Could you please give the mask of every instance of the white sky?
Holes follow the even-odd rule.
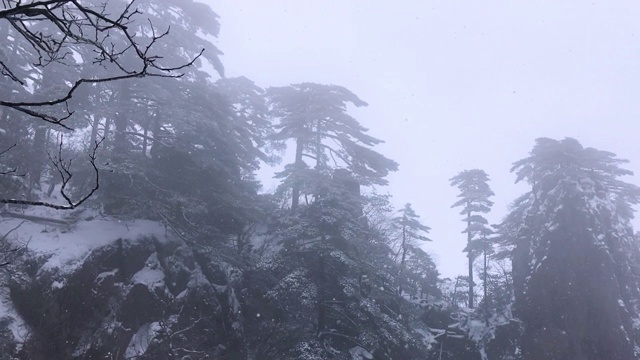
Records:
[[[465,273],[465,257],[461,251],[466,241],[460,216],[450,206],[456,199],[457,191],[449,186],[448,179],[464,169],[481,168],[490,174],[496,202],[490,221],[497,222],[506,214],[508,204],[527,189],[524,185],[512,185],[516,177],[509,172],[511,163],[526,156],[538,137],[575,137],[584,145],[613,152],[632,161],[628,168],[640,174],[640,115],[640,4],[636,1],[416,1],[339,0],[204,0],[220,15],[222,27],[218,45],[225,54],[222,58],[228,77],[245,75],[264,87],[303,82],[331,83],[347,87],[371,105],[352,113],[371,133],[387,142],[377,150],[400,163],[400,171],[391,176],[389,190],[397,206],[410,201],[425,224],[433,228],[431,236],[435,241],[425,246],[434,256],[443,275],[449,277]]]

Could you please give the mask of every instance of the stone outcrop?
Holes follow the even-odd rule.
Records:
[[[150,236],[137,239],[117,238],[110,244],[94,249],[73,270],[58,268],[40,268],[48,260],[26,253],[23,262],[16,266],[7,284],[12,305],[24,322],[25,339],[14,354],[20,359],[168,359],[176,359],[196,355],[214,358],[227,354],[242,355],[245,351],[240,340],[242,333],[241,309],[233,288],[229,283],[229,270],[224,263],[209,261],[206,255],[196,255],[183,242]]]

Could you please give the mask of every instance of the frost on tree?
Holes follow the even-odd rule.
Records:
[[[635,359],[634,348],[637,338],[638,291],[638,275],[633,273],[639,256],[630,221],[633,215],[630,207],[638,202],[640,189],[618,178],[632,173],[620,167],[625,161],[608,152],[583,147],[574,139],[557,140],[542,138],[537,140],[530,156],[515,163],[512,170],[517,176],[517,181],[526,181],[532,189],[516,201],[504,225],[513,229],[511,237],[516,314],[523,322],[525,327],[522,345],[523,359],[564,359],[568,360]]]

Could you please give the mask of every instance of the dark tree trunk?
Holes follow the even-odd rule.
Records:
[[[324,331],[326,326],[326,322],[325,303],[324,288],[325,274],[325,265],[323,256],[319,253],[318,262],[318,296],[317,300],[318,314],[317,322],[318,326],[317,330],[319,334]]]
[[[487,281],[487,240],[485,236],[483,239],[483,296],[484,306],[485,322],[487,322],[489,318],[489,311],[490,305],[488,296]]]
[[[152,131],[153,139],[158,141],[152,141],[151,148],[149,152],[151,156],[154,160],[159,158],[159,150],[162,145],[160,144],[162,137],[162,123],[159,108],[152,121],[153,123],[153,127]]]
[[[105,140],[104,143],[104,148],[107,149],[112,149],[112,141],[111,137],[112,125],[113,121],[112,118],[107,118],[106,120],[105,118],[104,130],[103,135]]]
[[[403,225],[402,232],[402,254],[401,258],[400,269],[398,279],[398,294],[401,295],[402,293],[402,277],[404,274],[406,258],[407,249],[406,238],[406,225]]]
[[[97,142],[98,134],[100,123],[101,118],[99,117],[94,117],[91,127],[90,143],[89,145],[91,146]]]
[[[302,139],[298,138],[296,142],[296,153],[294,167],[294,171],[297,172],[293,174],[294,178],[292,190],[292,210],[296,210],[299,205],[300,189],[301,186],[299,177],[299,173],[303,167],[303,159],[302,161],[303,154],[303,150],[304,144]]]
[[[36,126],[34,134],[32,148],[33,152],[32,153],[30,175],[30,188],[31,190],[38,187],[45,167],[45,159],[47,159],[46,150],[46,140],[47,128],[43,125]]]
[[[486,247],[483,252],[484,261],[483,272],[484,277],[483,280],[484,294],[484,298],[487,299],[487,252]]]
[[[145,158],[147,156],[148,140],[148,135],[149,127],[151,120],[149,119],[146,123],[144,129],[144,134],[142,150],[142,154]]]
[[[120,107],[114,119],[115,131],[113,149],[117,160],[122,161],[127,149],[127,143],[126,132],[129,125],[129,109],[125,107]],[[122,81],[119,88],[119,103],[125,104],[130,101],[131,93],[128,81]]]
[[[473,259],[472,252],[469,248],[468,255],[468,279],[469,277],[468,286],[468,307],[473,309],[474,305],[474,290],[473,267]],[[472,234],[470,230],[471,220],[471,212],[467,212],[467,228],[468,240],[467,244],[470,245],[472,238]]]

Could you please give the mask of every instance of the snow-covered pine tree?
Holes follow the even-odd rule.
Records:
[[[630,222],[632,215],[631,206],[639,201],[640,189],[618,178],[632,173],[619,166],[627,161],[619,159],[612,153],[584,147],[575,139],[567,138],[560,140],[542,138],[537,140],[530,156],[515,163],[512,169],[517,175],[517,181],[526,181],[532,189],[517,200],[511,213],[505,221],[505,227],[511,229],[511,238],[516,315],[523,321],[522,355],[524,360],[543,359],[584,360],[609,359],[626,360],[637,359],[637,332],[638,302],[638,276],[634,273],[637,268],[638,250]]]

